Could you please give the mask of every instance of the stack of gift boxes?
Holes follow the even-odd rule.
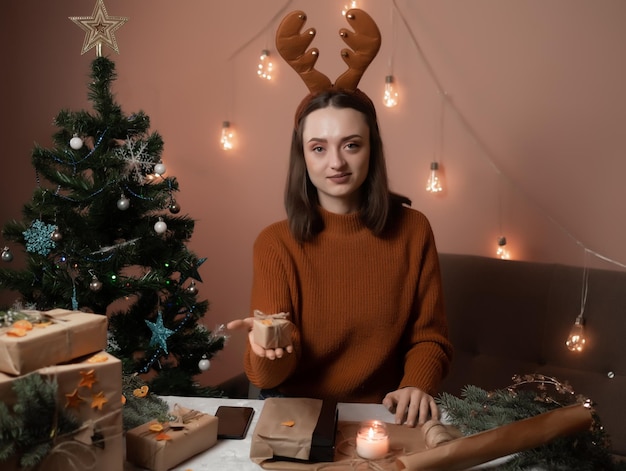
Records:
[[[122,362],[105,351],[107,340],[107,317],[102,315],[59,309],[49,311],[19,311],[19,319],[0,328],[0,403],[0,453],[7,448],[12,450],[5,459],[0,458],[0,467],[3,471],[29,469],[40,471],[73,470],[113,471],[132,468],[124,465],[126,460],[142,468],[157,471],[165,471],[214,445],[217,440],[217,417],[175,405],[163,421],[153,420],[125,432],[123,424]],[[25,443],[16,427],[38,429],[34,442]],[[56,394],[44,413],[33,416],[32,410],[42,410],[41,401],[46,401],[46,393],[56,388]],[[146,389],[137,393],[142,397],[149,393]],[[24,395],[24,387],[30,388],[30,394]],[[33,456],[37,456],[33,467]]]
[[[32,436],[34,427],[38,429],[30,443],[24,443],[23,437],[5,424],[0,424],[0,440],[3,446],[10,447],[12,451],[0,465],[2,470],[21,469],[31,462],[29,469],[47,470],[87,469],[101,471],[121,470],[124,466],[124,449],[122,407],[122,370],[120,360],[105,352],[107,340],[107,317],[102,315],[57,309],[49,311],[20,311],[18,320],[0,329],[0,399],[3,404],[3,414],[13,421],[13,428],[22,427]],[[56,399],[46,396],[44,389],[49,392],[56,390]],[[32,412],[45,406],[45,412],[33,416]],[[23,394],[26,386],[30,389],[28,394]],[[33,456],[37,457],[33,466]],[[25,399],[33,404],[24,403]]]

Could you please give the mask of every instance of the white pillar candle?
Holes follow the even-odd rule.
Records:
[[[356,442],[356,452],[361,458],[374,460],[381,458],[387,454],[389,450],[389,438],[387,428],[384,422],[376,420],[362,422],[357,433]]]

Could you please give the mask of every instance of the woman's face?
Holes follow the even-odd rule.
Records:
[[[351,108],[341,108],[327,107],[311,112],[305,119],[303,130],[303,151],[308,175],[318,192],[319,201],[322,207],[331,212],[345,214],[359,210],[359,191],[368,174],[370,153],[369,128],[362,113]]]

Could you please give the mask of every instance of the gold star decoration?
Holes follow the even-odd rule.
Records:
[[[72,407],[75,408],[79,408],[80,403],[84,401],[85,400],[81,397],[80,397],[78,393],[78,389],[75,389],[72,393],[64,395],[66,396],[66,403],[65,407],[68,408]]]
[[[104,4],[104,0],[97,0],[91,17],[70,17],[68,18],[86,32],[81,54],[83,54],[95,47],[96,49],[96,56],[100,57],[102,55],[101,48],[103,43],[119,54],[119,51],[114,32],[128,21],[128,17],[109,16]]]
[[[92,395],[92,399],[91,408],[100,410],[101,411],[105,403],[109,402],[108,401],[104,395],[104,392],[101,391],[96,394]]]
[[[98,381],[97,380],[95,376],[95,371],[96,370],[92,369],[88,371],[80,371],[80,375],[83,376],[78,385],[80,387],[86,387],[90,389],[92,389],[93,384]]]

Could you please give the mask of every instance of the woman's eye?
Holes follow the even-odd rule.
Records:
[[[312,148],[312,151],[316,153],[322,152],[323,151],[323,147],[319,146],[316,146]]]
[[[351,142],[346,144],[346,148],[351,150],[358,149],[360,147],[359,144],[358,144],[354,142]]]

